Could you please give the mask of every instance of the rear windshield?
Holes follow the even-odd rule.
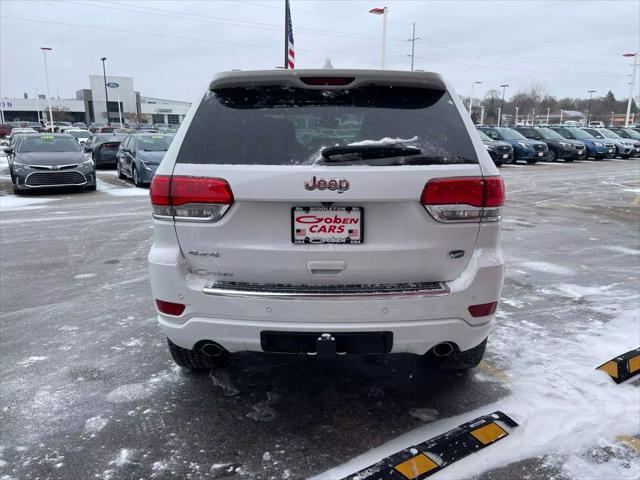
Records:
[[[24,137],[18,146],[18,152],[21,153],[44,152],[77,152],[82,150],[79,145],[72,137],[41,135],[43,136],[34,135],[30,135]]]
[[[137,148],[140,150],[149,151],[167,151],[173,139],[173,135],[142,135],[136,137],[138,144]]]
[[[96,138],[96,143],[119,143],[126,138],[126,135],[122,134],[113,134],[109,135],[97,135]]]
[[[384,158],[347,158],[357,164],[388,165],[418,165],[438,163],[477,163],[478,159],[462,120],[448,92],[421,88],[382,86],[367,86],[353,89],[335,90],[313,90],[281,87],[226,88],[209,92],[200,105],[182,143],[178,158],[178,163],[213,164],[302,165],[326,162],[321,153],[326,147],[345,146],[355,150],[364,146],[373,148],[391,145],[409,147],[413,154],[404,156],[388,152],[401,149],[387,149]]]
[[[71,135],[76,138],[89,138],[91,134],[87,131],[69,130],[66,133]]]

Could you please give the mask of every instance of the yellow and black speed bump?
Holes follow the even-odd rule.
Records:
[[[451,464],[494,443],[508,435],[511,428],[518,426],[516,422],[504,413],[498,411],[489,415],[483,416],[415,446],[408,448],[386,458],[375,464],[347,477],[342,480],[421,480],[427,478]]]
[[[637,348],[615,358],[597,367],[597,369],[605,372],[610,375],[615,382],[619,384],[640,373],[640,348]]]

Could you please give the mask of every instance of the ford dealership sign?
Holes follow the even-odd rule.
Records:
[[[107,87],[112,88],[118,88],[119,86],[119,84],[115,82],[108,82],[107,85]]]

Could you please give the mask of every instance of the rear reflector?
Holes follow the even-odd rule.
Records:
[[[490,302],[492,303],[481,304],[469,306],[468,310],[473,317],[480,317],[490,315],[494,313],[497,306],[497,302]]]
[[[215,221],[221,218],[233,201],[233,194],[229,185],[226,180],[217,178],[155,175],[152,180],[150,194],[155,216],[164,218],[171,217],[180,220]]]
[[[181,315],[185,309],[185,305],[183,304],[173,303],[157,299],[155,300],[157,308],[160,312],[165,314],[177,316]]]
[[[438,178],[430,180],[424,187],[421,197],[421,202],[427,209],[435,220],[442,222],[476,222],[481,220],[490,221],[495,221],[499,219],[501,214],[501,207],[504,202],[505,195],[504,182],[500,176],[494,177],[466,177]]]
[[[300,80],[304,83],[308,85],[334,86],[339,86],[348,85],[352,83],[355,79],[354,77],[301,77]]]

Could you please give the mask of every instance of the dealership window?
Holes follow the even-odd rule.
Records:
[[[154,124],[163,123],[165,122],[165,115],[163,114],[152,114],[152,121]]]
[[[88,102],[87,100],[89,117],[89,122],[91,123],[95,122],[95,116],[94,112],[93,101],[89,100]]]
[[[118,114],[118,103],[117,101],[109,101],[108,104],[108,110],[111,114],[111,112]],[[123,110],[123,106],[122,102],[119,102],[120,104],[120,108],[121,112]]]
[[[177,125],[180,123],[179,119],[179,115],[171,114],[169,114],[168,116],[167,114],[168,124]]]

